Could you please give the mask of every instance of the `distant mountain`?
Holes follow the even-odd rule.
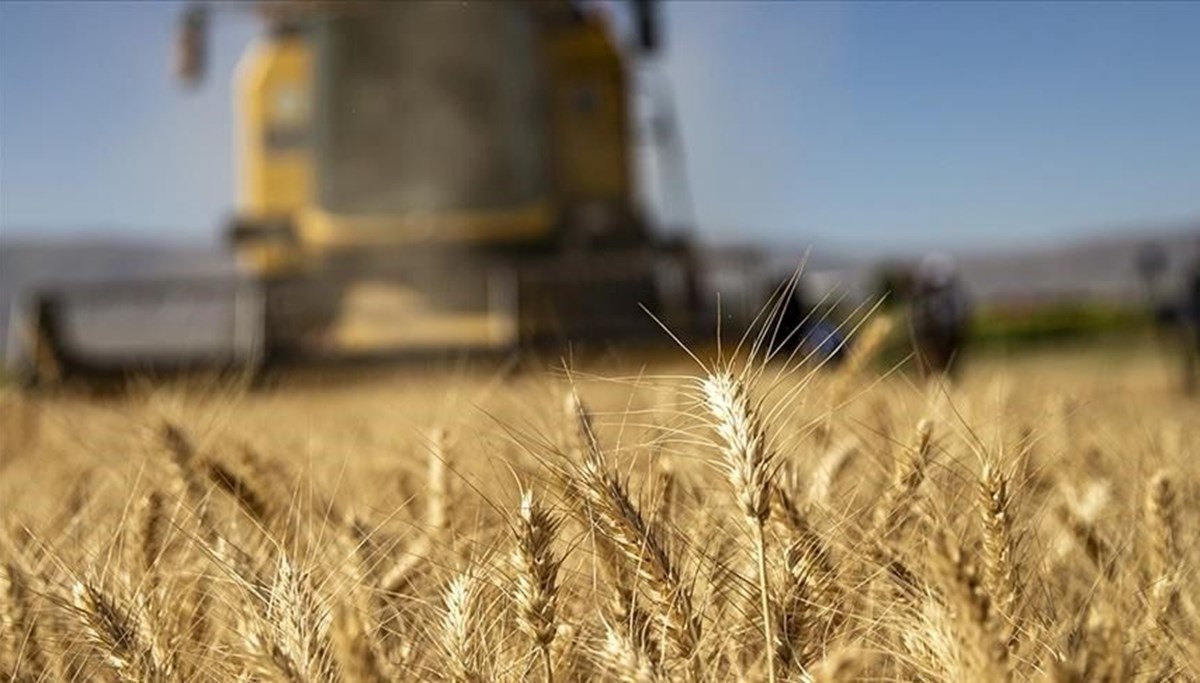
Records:
[[[1012,250],[989,254],[966,255],[959,261],[966,280],[976,296],[986,301],[1035,302],[1050,300],[1101,300],[1117,303],[1140,305],[1147,298],[1146,286],[1137,264],[1140,255],[1147,246],[1157,250],[1163,258],[1161,278],[1158,284],[1165,294],[1175,294],[1181,286],[1186,272],[1200,263],[1200,223],[1186,229],[1125,236],[1111,236],[1085,240],[1039,249]]]
[[[962,251],[954,253],[962,277],[973,298],[983,304],[1042,304],[1053,302],[1104,301],[1121,305],[1145,305],[1146,286],[1137,267],[1138,256],[1147,245],[1153,245],[1163,255],[1163,270],[1157,284],[1162,295],[1177,296],[1188,271],[1200,262],[1200,227],[1198,223],[1177,228],[1106,236],[1037,246],[1019,246],[997,250]],[[847,259],[841,263],[827,267],[819,263],[807,270],[815,295],[822,296],[831,292],[847,292],[849,300],[862,300],[875,296],[875,277],[879,262]],[[921,260],[918,255],[882,260],[893,267],[912,267]]]

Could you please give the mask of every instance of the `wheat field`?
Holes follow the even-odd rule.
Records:
[[[644,362],[605,357],[577,365],[530,361],[515,368],[458,363],[434,370],[384,372],[351,380],[310,379],[250,392],[229,379],[138,385],[116,397],[5,394],[0,399],[1,669],[11,681],[732,681],[1194,681],[1200,679],[1200,584],[1194,571],[1200,550],[1200,409],[1173,390],[1168,361],[1149,349],[1050,352],[974,359],[955,383],[922,382],[906,371],[877,368],[866,344],[837,370],[746,349],[683,352]]]

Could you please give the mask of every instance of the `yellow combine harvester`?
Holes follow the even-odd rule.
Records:
[[[654,333],[655,323],[639,306],[676,325],[686,326],[696,307],[694,259],[686,243],[657,239],[636,207],[631,167],[630,66],[603,22],[571,2],[266,2],[252,6],[268,29],[241,59],[234,83],[238,175],[237,212],[226,233],[247,278],[238,282],[132,282],[39,291],[23,310],[26,373],[39,382],[76,372],[123,372],[168,364],[257,363],[285,358],[442,349],[503,349],[569,340],[608,340]],[[147,335],[122,349],[97,350],[81,319],[108,307],[128,323],[190,300],[202,300],[219,320],[205,325],[206,343],[191,335],[180,350]],[[189,7],[180,28],[177,61],[179,75],[193,85],[202,78],[210,14],[229,5]],[[645,0],[633,4],[641,52],[655,49],[654,7]]]

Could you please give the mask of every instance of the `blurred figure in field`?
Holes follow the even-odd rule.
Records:
[[[801,358],[808,358],[822,364],[837,365],[844,359],[847,341],[838,326],[829,319],[827,314],[811,303],[805,289],[803,280],[793,280],[794,276],[781,278],[781,292],[785,296],[779,315],[778,327],[775,335],[777,344],[786,355]]]
[[[1189,394],[1195,394],[1200,387],[1200,248],[1186,275],[1183,306],[1183,324],[1185,337],[1184,360],[1184,389]]]
[[[918,266],[914,280],[910,308],[910,325],[922,372],[927,376],[934,374],[952,375],[957,366],[961,364],[961,355],[966,340],[970,318],[970,305],[953,259],[946,254],[932,254],[925,257]]]
[[[1178,349],[1180,353],[1181,385],[1186,394],[1195,394],[1200,387],[1200,298],[1200,247],[1196,251],[1195,259],[1184,269],[1179,289],[1167,277],[1170,270],[1170,255],[1161,245],[1152,242],[1143,245],[1136,254],[1135,264],[1144,288],[1156,335],[1165,347]]]

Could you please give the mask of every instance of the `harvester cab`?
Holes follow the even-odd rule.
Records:
[[[106,370],[120,372],[168,364],[259,363],[298,357],[401,353],[412,350],[495,350],[567,341],[604,342],[659,334],[656,323],[641,307],[672,326],[687,327],[696,309],[696,266],[688,239],[663,240],[650,228],[634,197],[630,61],[658,47],[655,7],[647,0],[632,2],[639,48],[620,51],[605,22],[569,0],[551,2],[265,2],[252,6],[267,30],[242,56],[235,75],[237,193],[235,214],[224,230],[242,276],[205,282],[127,282],[77,288],[45,288],[20,302],[17,358],[31,380],[44,382],[69,372]],[[174,66],[182,81],[196,87],[203,78],[212,13],[230,5],[192,5],[182,15]],[[182,325],[149,335],[164,307],[189,305],[204,309],[204,343]],[[138,343],[97,348],[94,318],[121,317]]]

